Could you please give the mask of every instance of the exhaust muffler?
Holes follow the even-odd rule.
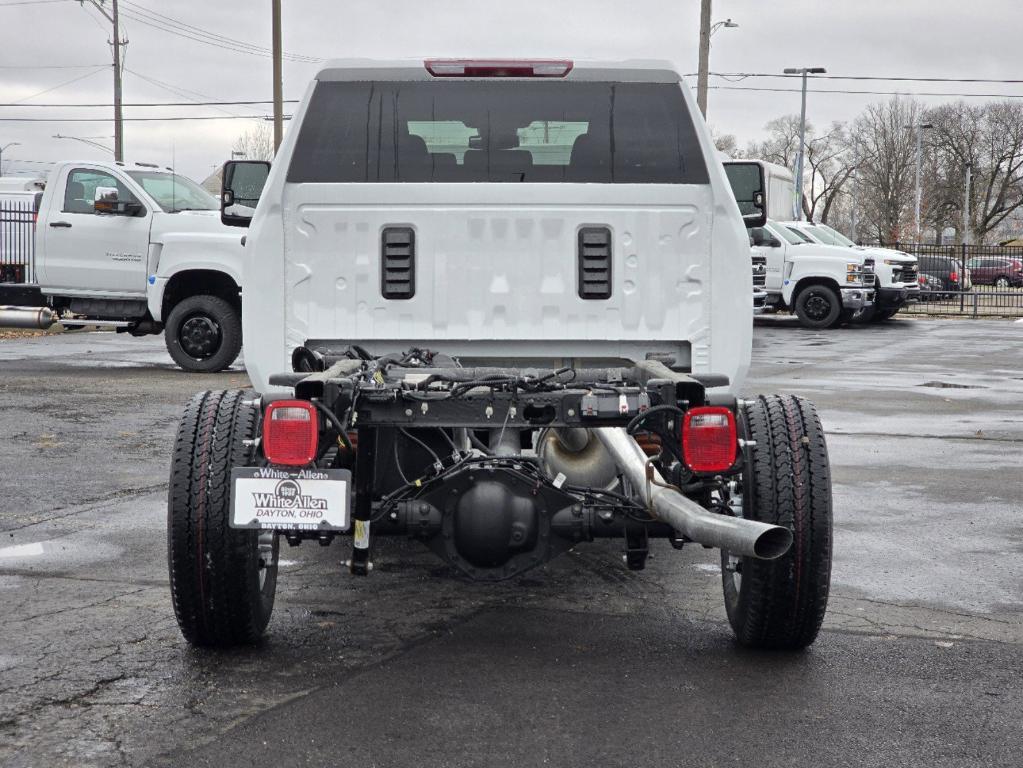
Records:
[[[58,316],[49,308],[4,306],[0,306],[0,327],[24,329],[45,330],[58,322]]]
[[[700,544],[728,550],[732,554],[771,560],[783,556],[792,545],[792,533],[786,528],[746,519],[730,517],[709,512],[677,491],[657,484],[666,484],[663,478],[652,466],[653,480],[649,483],[647,477],[648,457],[636,441],[622,428],[597,428],[592,431],[603,445],[629,483],[634,498],[645,506],[649,506],[657,517],[670,525],[686,538]]]

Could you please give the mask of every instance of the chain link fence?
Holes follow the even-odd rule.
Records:
[[[879,247],[895,249],[917,256],[922,301],[901,310],[900,314],[915,315],[954,315],[972,317],[1023,317],[1023,246],[973,245],[941,245],[896,242],[873,244]]]

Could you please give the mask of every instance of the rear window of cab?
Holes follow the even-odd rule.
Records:
[[[456,81],[319,82],[302,123],[286,180],[295,183],[494,182],[530,182],[706,184],[709,179],[694,127],[679,85],[666,83],[507,81]]]

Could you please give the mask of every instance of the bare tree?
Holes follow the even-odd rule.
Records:
[[[869,105],[851,126],[849,146],[856,159],[858,178],[858,208],[862,216],[864,234],[869,233],[882,242],[895,242],[912,233],[913,208],[915,177],[915,127],[918,123],[922,110],[917,102],[896,96],[886,102]]]
[[[244,133],[234,142],[233,153],[241,154],[245,159],[270,161],[274,160],[273,126],[269,123],[259,123]]]
[[[831,212],[855,169],[845,127],[840,122],[834,122],[829,133],[807,139],[806,164],[808,176],[804,183],[803,211],[808,220],[827,223]]]
[[[813,125],[808,122],[806,128],[806,154],[804,166],[804,195],[802,203],[803,212],[808,219],[826,222],[853,170],[845,127],[840,122],[833,123],[830,130],[819,137]],[[765,125],[767,136],[763,141],[750,143],[745,152],[745,156],[764,160],[787,167],[795,173],[799,151],[800,129],[800,119],[798,115],[785,115],[772,120]]]
[[[760,142],[750,142],[744,153],[746,157],[768,161],[794,170],[799,149],[800,120],[798,115],[785,115],[769,121],[764,127],[768,137]],[[807,122],[807,136],[812,138],[814,131],[812,124]]]
[[[738,148],[736,137],[732,134],[720,134],[711,128],[711,133],[716,149],[721,152],[730,157],[734,157]]]
[[[944,217],[944,224],[962,230],[962,205],[965,194],[965,168],[970,165],[973,179],[970,194],[970,233],[982,243],[1018,209],[1023,207],[1023,105],[1011,102],[998,102],[981,105],[966,105],[964,101],[940,106],[928,113],[928,120],[934,125],[931,138],[939,167],[941,213]]]

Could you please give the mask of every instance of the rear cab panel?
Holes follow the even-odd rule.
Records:
[[[423,62],[346,62],[327,66],[310,89],[279,154],[249,234],[254,252],[246,267],[246,289],[271,298],[245,314],[245,337],[266,341],[247,348],[246,362],[256,387],[266,392],[269,376],[290,369],[290,351],[302,345],[359,344],[375,354],[428,346],[473,364],[498,361],[504,364],[616,364],[666,354],[691,371],[726,374],[737,388],[748,368],[751,327],[748,241],[726,179],[688,93],[667,65],[645,63],[577,65],[564,77],[524,78],[433,77]],[[385,298],[382,282],[384,237],[393,230],[413,233],[415,289],[407,298]],[[609,233],[611,295],[593,299],[580,296],[580,233],[595,228]]]

